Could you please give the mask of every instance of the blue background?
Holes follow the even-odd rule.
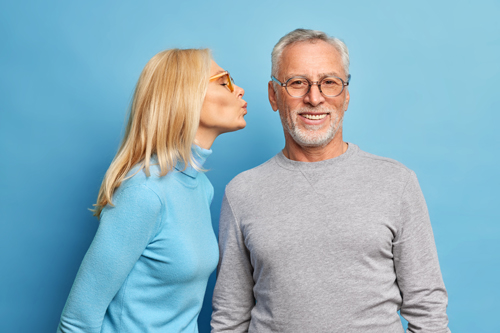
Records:
[[[282,148],[284,141],[278,114],[271,111],[267,98],[271,49],[281,36],[298,27],[318,29],[343,39],[351,51],[351,103],[344,122],[345,139],[372,153],[396,159],[416,171],[429,207],[444,280],[448,290],[450,327],[453,332],[500,332],[497,322],[499,293],[500,234],[498,204],[499,118],[500,31],[499,27],[500,1],[414,1],[290,1],[279,2],[137,1],[78,2],[74,1],[2,2],[0,6],[0,220],[0,332],[54,332],[78,267],[99,224],[87,209],[94,203],[101,180],[115,153],[122,135],[125,116],[136,81],[144,65],[157,52],[170,47],[210,47],[219,65],[231,72],[237,83],[246,89],[245,99],[248,103],[247,128],[237,133],[226,134],[217,139],[207,165],[215,193],[212,209],[214,230],[218,230],[219,209],[225,185],[238,173],[266,161]],[[209,332],[210,302],[215,276],[211,276],[200,320],[200,332]]]

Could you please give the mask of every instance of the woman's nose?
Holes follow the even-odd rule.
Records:
[[[235,92],[238,97],[243,97],[245,92],[244,89],[235,84],[234,83]]]

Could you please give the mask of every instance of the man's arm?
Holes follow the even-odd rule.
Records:
[[[211,324],[212,328],[212,333],[223,332],[247,332],[250,322],[252,309],[255,305],[255,300],[253,294],[254,281],[252,276],[253,270],[250,260],[250,255],[248,250],[245,245],[244,238],[237,218],[228,199],[227,190],[222,204],[219,227],[219,240],[220,258],[218,268],[218,275],[213,297],[213,311]]]
[[[401,223],[393,245],[394,260],[397,280],[403,299],[401,314],[408,322],[408,333],[422,333],[426,332],[441,333],[448,333],[448,318],[446,313],[447,301],[447,293],[442,278],[433,234],[429,218],[426,204],[415,174],[411,172],[401,198]]]

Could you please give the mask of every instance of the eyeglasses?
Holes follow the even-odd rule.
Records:
[[[224,71],[209,78],[209,82],[220,78],[226,76],[227,76],[226,81],[227,79],[227,83],[226,84],[228,88],[231,92],[234,92],[234,81],[230,75],[228,71]]]
[[[306,78],[301,76],[296,76],[289,79],[284,83],[280,82],[276,77],[273,76],[270,78],[281,86],[285,88],[288,94],[293,97],[302,97],[308,94],[310,90],[312,85],[317,85],[319,90],[324,96],[329,97],[335,97],[339,95],[343,92],[345,86],[348,86],[350,81],[351,75],[348,75],[347,82],[340,78],[335,76],[329,76],[324,78],[320,81],[316,81],[312,82]]]

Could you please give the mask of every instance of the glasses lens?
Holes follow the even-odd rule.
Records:
[[[339,95],[342,92],[343,88],[343,82],[340,78],[332,77],[326,77],[328,78],[324,78],[321,82],[321,90],[324,95],[332,97]]]
[[[303,96],[308,93],[309,87],[309,82],[304,78],[293,78],[286,82],[287,83],[286,87],[287,91],[291,96],[295,97],[299,97]]]

